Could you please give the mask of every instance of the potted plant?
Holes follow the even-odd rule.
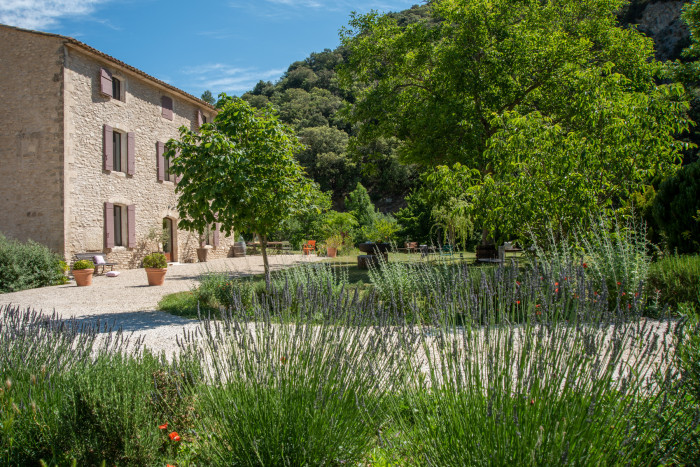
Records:
[[[92,280],[95,267],[94,263],[89,260],[79,260],[74,263],[72,271],[74,277],[76,281],[77,286],[88,286],[92,285]]]
[[[337,250],[341,247],[343,243],[343,239],[341,234],[337,233],[327,238],[325,242],[326,246],[327,254],[328,257],[337,257]]]
[[[144,257],[143,261],[143,265],[146,270],[149,286],[158,286],[163,285],[167,269],[167,262],[164,254],[160,253],[152,253]]]

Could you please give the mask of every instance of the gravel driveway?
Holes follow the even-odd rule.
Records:
[[[79,321],[109,323],[137,337],[143,336],[146,346],[157,352],[164,351],[169,354],[177,348],[175,338],[186,328],[197,327],[196,321],[176,316],[157,310],[157,304],[163,296],[172,293],[190,290],[196,285],[198,276],[208,272],[227,271],[234,275],[258,274],[264,272],[262,256],[248,256],[241,258],[229,258],[210,261],[205,263],[177,264],[169,266],[164,286],[148,287],[144,269],[123,270],[118,277],[94,276],[92,287],[77,287],[73,280],[65,285],[34,289],[0,295],[0,305],[11,304],[51,313],[55,311],[62,318],[74,318]],[[305,262],[312,262],[322,260],[316,256],[288,255],[269,256],[270,265],[274,270]]]

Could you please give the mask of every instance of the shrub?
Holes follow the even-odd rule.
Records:
[[[700,251],[700,161],[683,167],[674,175],[666,179],[660,186],[654,202],[653,213],[657,223],[662,229],[666,239],[668,248],[672,251],[676,250],[681,253],[688,253]]]
[[[30,241],[23,243],[13,239],[8,239],[0,233],[0,293],[10,292],[65,283],[67,279],[64,274],[62,258],[49,250],[46,246]]]
[[[624,221],[603,217],[591,220],[587,230],[575,230],[570,236],[558,235],[549,228],[549,245],[534,244],[535,256],[540,268],[547,270],[551,269],[554,275],[561,277],[571,274],[571,267],[576,265],[585,266],[586,275],[594,280],[599,293],[604,288],[610,291],[608,298],[613,309],[620,304],[627,306],[633,298],[641,295],[640,287],[646,284],[651,258],[648,253],[649,248],[644,225],[637,225],[633,219]]]
[[[239,311],[244,311],[249,310],[255,298],[257,290],[264,286],[255,282],[252,278],[248,277],[233,278],[227,273],[214,273],[201,276],[199,286],[194,292],[194,296],[200,305],[206,307],[217,310],[222,307],[226,309],[233,309]]]
[[[143,258],[143,264],[144,268],[167,268],[167,263],[165,255],[161,253],[152,253],[148,255]]]
[[[658,301],[661,306],[669,306],[675,311],[680,304],[687,303],[696,304],[698,299],[698,290],[700,286],[700,255],[671,255],[651,264],[648,281],[648,287],[650,296]]]
[[[73,270],[79,270],[94,269],[95,267],[94,263],[92,261],[88,260],[79,260],[75,262],[73,266]]]
[[[209,464],[217,465],[358,465],[365,457],[377,434],[378,402],[386,388],[380,376],[386,374],[388,362],[383,356],[392,351],[376,344],[366,345],[365,329],[340,326],[314,326],[307,322],[285,322],[274,324],[259,314],[252,322],[244,323],[227,316],[223,322],[205,324],[207,331],[202,354],[197,343],[191,340],[188,355],[196,360],[201,355],[212,364],[206,366],[204,379],[213,382],[205,389],[196,391],[200,415],[198,431],[212,436],[204,447]]]

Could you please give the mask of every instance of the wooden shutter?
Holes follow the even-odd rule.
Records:
[[[179,175],[175,175],[174,178],[174,182],[175,184],[179,183],[182,178],[183,177]],[[177,148],[175,158],[179,157],[181,152],[179,148]],[[169,162],[171,163],[170,165],[172,166],[172,161]]]
[[[215,223],[215,228],[213,232],[213,247],[218,247],[220,242],[220,229],[221,223]]]
[[[112,97],[112,75],[107,69],[101,68],[100,70],[100,74],[99,78],[100,82],[100,93],[107,96]]]
[[[135,175],[135,133],[130,131],[127,135],[127,175]]]
[[[203,124],[203,115],[201,111],[202,110],[197,110],[197,127],[200,128]]]
[[[135,219],[135,205],[127,205],[127,225],[128,229],[127,248],[136,248]]]
[[[103,166],[104,170],[109,171],[113,170],[113,131],[112,127],[108,125],[104,125],[103,136]]]
[[[161,100],[162,104],[162,116],[167,119],[173,120],[173,99],[167,96],[162,96]]]
[[[105,248],[114,248],[114,204],[106,202],[104,204],[104,228],[105,244]]]
[[[157,142],[157,173],[158,181],[164,181],[164,160],[163,156],[164,152],[164,143],[160,142]]]

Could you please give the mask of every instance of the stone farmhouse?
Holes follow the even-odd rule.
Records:
[[[153,234],[167,232],[162,247],[170,261],[196,261],[199,240],[195,234],[178,229],[176,179],[168,171],[168,161],[163,156],[165,142],[179,135],[178,128],[183,125],[195,131],[216,114],[214,106],[70,37],[0,25],[0,233],[24,241],[30,239],[46,245],[72,262],[76,253],[105,252],[108,261],[115,262],[122,268],[139,267],[143,257],[158,247]],[[234,240],[220,235],[214,224],[205,235],[209,259],[229,256]]]

